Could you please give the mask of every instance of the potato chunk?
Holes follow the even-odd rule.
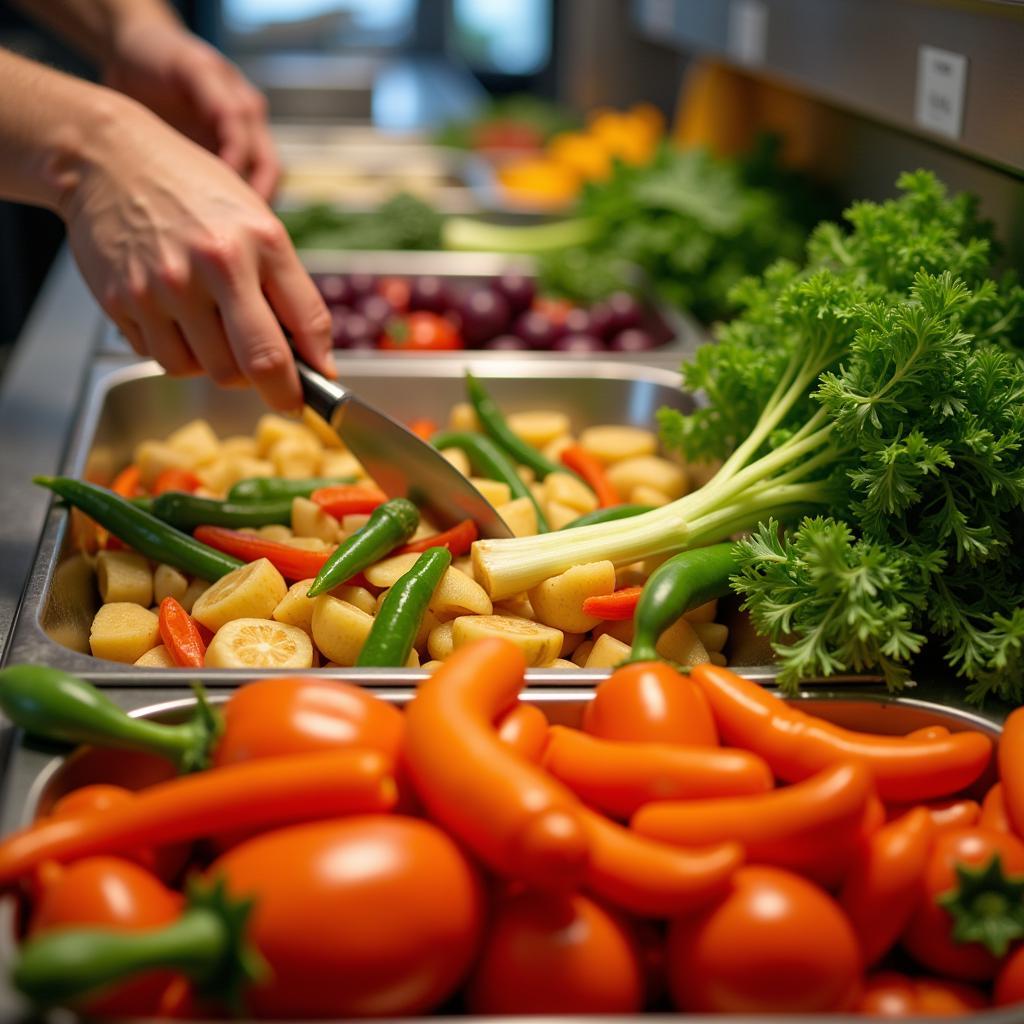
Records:
[[[685,618],[680,618],[662,634],[656,645],[656,650],[662,657],[686,667],[707,663],[710,659],[693,626]]]
[[[587,657],[583,667],[588,668],[615,668],[627,658],[631,651],[630,647],[608,634],[602,634],[595,642]]]
[[[484,589],[467,575],[450,566],[445,572],[428,605],[429,609],[440,619],[446,619],[465,614],[491,614],[492,604]],[[411,569],[420,556],[416,552],[387,558],[366,569],[364,574],[368,582],[375,587],[386,588],[392,586],[397,580]]]
[[[301,629],[295,626],[259,618],[240,618],[226,623],[219,629],[208,647],[205,663],[208,667],[254,669],[258,668],[305,669],[313,666],[313,648],[308,635]]]
[[[586,450],[606,464],[616,463],[621,460],[654,454],[657,449],[657,439],[653,432],[640,428],[622,425],[609,425],[586,428],[580,435],[580,443]]]
[[[615,568],[612,562],[607,560],[575,566],[557,576],[547,579],[529,591],[529,599],[538,621],[562,631],[584,633],[603,621],[598,617],[583,614],[582,605],[588,597],[613,593],[615,586]]]
[[[101,550],[96,557],[97,583],[103,603],[129,602],[148,607],[153,603],[153,574],[146,558],[136,552],[124,551]]]
[[[561,412],[546,410],[533,410],[509,414],[506,418],[508,425],[513,432],[525,442],[539,449],[560,437],[569,433],[571,426],[568,416]]]
[[[649,488],[673,500],[682,496],[687,491],[688,481],[686,471],[680,466],[666,459],[652,455],[624,459],[617,462],[608,469],[608,478],[621,495],[631,495],[640,487]]]
[[[576,516],[594,511],[598,506],[598,499],[592,490],[576,477],[568,473],[559,472],[549,474],[544,481],[545,495],[548,502],[558,502],[576,510]]]
[[[191,421],[174,431],[165,440],[169,446],[185,455],[190,459],[193,466],[202,465],[209,462],[220,453],[221,444],[215,432],[207,420],[199,418]]]
[[[350,667],[354,665],[372,627],[373,617],[351,604],[327,594],[315,598],[312,619],[312,634],[317,647],[328,659],[341,666]]]
[[[94,656],[128,664],[132,664],[160,643],[158,616],[146,608],[130,602],[114,602],[102,605],[93,620],[90,632],[90,648]]]
[[[177,667],[165,645],[161,644],[148,651],[134,662],[135,667],[148,667],[165,669]]]
[[[533,536],[537,534],[538,530],[536,510],[531,499],[525,496],[499,506],[495,509],[505,522],[514,536],[518,537]]]
[[[267,559],[263,558],[235,569],[214,583],[197,598],[192,608],[192,615],[200,623],[215,632],[231,620],[246,618],[269,619],[276,607],[286,595],[288,588],[281,574]]]
[[[453,641],[455,649],[484,637],[500,637],[510,641],[520,648],[528,666],[537,666],[549,663],[559,657],[563,640],[561,631],[547,626],[514,617],[497,615],[465,615],[454,620],[452,626]]]
[[[453,631],[454,619],[436,626],[429,632],[427,640],[427,650],[433,660],[440,662],[449,657],[454,649]]]
[[[166,596],[174,597],[177,601],[182,602],[188,590],[189,584],[187,577],[176,568],[161,562],[156,568],[153,575],[153,592],[154,603],[159,605]]]
[[[292,499],[291,516],[291,527],[295,536],[316,538],[330,545],[336,544],[339,537],[339,524],[337,519],[330,515],[319,505],[304,497],[298,496]]]
[[[292,584],[285,595],[273,610],[272,615],[274,620],[303,629],[306,633],[311,633],[313,611],[315,600],[307,597],[307,592],[314,579],[310,578]]]

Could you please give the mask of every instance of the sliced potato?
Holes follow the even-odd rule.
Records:
[[[176,665],[166,646],[161,644],[148,651],[135,661],[134,665],[138,667],[148,667],[165,669],[170,668],[175,668]]]
[[[612,464],[625,459],[654,454],[657,449],[657,438],[653,432],[641,428],[624,425],[609,425],[586,428],[580,435],[579,442],[586,450],[606,464]]]
[[[560,658],[564,659],[569,657],[580,645],[587,636],[583,633],[563,632],[563,640],[560,652]]]
[[[480,423],[473,406],[467,402],[460,402],[452,406],[449,415],[449,428],[457,431],[480,431]]]
[[[452,636],[455,649],[484,637],[500,637],[510,641],[520,648],[528,666],[536,666],[548,663],[559,656],[563,640],[561,631],[541,624],[509,616],[495,615],[464,615],[454,620],[452,626]]]
[[[324,552],[330,551],[335,545],[330,544],[326,544],[318,538],[312,537],[301,537],[293,536],[284,541],[288,545],[302,550]]]
[[[655,508],[668,504],[672,499],[661,491],[647,485],[640,485],[633,488],[626,497],[629,503],[648,506]]]
[[[544,481],[545,497],[550,502],[558,502],[576,510],[577,515],[593,512],[598,506],[598,498],[591,489],[574,475],[567,473],[559,472],[549,474]]]
[[[542,448],[557,438],[569,434],[571,426],[568,416],[561,412],[546,410],[533,410],[524,412],[510,413],[506,418],[508,425],[515,434],[528,444],[538,448]]]
[[[148,609],[131,602],[113,602],[101,606],[92,622],[89,641],[92,654],[96,657],[131,664],[160,643],[158,616]]]
[[[330,591],[330,595],[353,605],[368,614],[374,614],[376,607],[376,601],[372,593],[365,588],[346,584],[341,584]]]
[[[473,566],[471,557],[467,555],[453,560],[452,566],[459,571],[464,573],[471,578],[475,580],[475,570]]]
[[[277,621],[303,629],[306,633],[311,633],[313,609],[315,601],[306,595],[314,579],[310,578],[292,584],[285,595],[273,610],[272,618]]]
[[[449,657],[454,649],[453,628],[454,620],[439,624],[428,634],[427,649],[432,659],[440,662]]]
[[[198,466],[210,461],[220,453],[221,444],[215,432],[207,420],[200,418],[191,421],[171,433],[166,439],[166,444],[190,458],[192,466]]]
[[[709,653],[723,651],[728,639],[729,630],[725,625],[713,622],[705,623],[692,623],[694,631],[705,649]]]
[[[526,592],[504,599],[503,601],[494,603],[494,612],[499,614],[510,615],[535,621],[537,616]]]
[[[610,466],[607,472],[608,478],[621,495],[631,495],[637,487],[650,488],[672,499],[680,498],[686,491],[688,482],[686,472],[682,466],[655,455],[645,455],[621,460]]]
[[[644,566],[642,562],[638,562],[627,565],[621,566],[616,569],[616,589],[623,589],[634,586],[642,586],[646,581],[647,575],[644,571]]]
[[[157,606],[168,596],[175,598],[178,601],[182,603],[189,586],[188,578],[176,568],[161,562],[157,566],[153,574],[153,601]]]
[[[714,622],[717,612],[717,599],[711,599],[711,600],[690,610],[682,617],[693,624]]]
[[[199,596],[203,594],[211,585],[208,581],[196,578],[189,582],[188,586],[183,596],[180,601],[185,611],[191,613],[195,603]]]
[[[261,416],[257,423],[255,432],[259,455],[266,456],[277,442],[285,438],[300,436],[306,432],[303,426],[296,420],[288,419],[278,414],[268,413]]]
[[[317,538],[326,544],[332,545],[337,543],[339,536],[339,521],[324,511],[323,507],[304,497],[298,496],[292,499],[291,516],[291,529],[296,536]]]
[[[580,513],[575,509],[556,501],[547,501],[545,505],[545,512],[551,531],[558,531],[579,517]]]
[[[282,524],[269,524],[258,528],[257,532],[259,536],[279,543],[285,543],[293,538],[293,533],[290,528]]]
[[[220,453],[225,456],[241,456],[253,458],[258,458],[258,445],[255,438],[247,435],[234,435],[226,438],[221,442]]]
[[[441,660],[433,659],[423,663],[419,666],[424,670],[432,674],[434,672],[444,664]]]
[[[686,667],[709,662],[708,654],[691,624],[681,617],[662,634],[656,645],[656,650],[662,657]]]
[[[208,646],[205,661],[206,666],[218,668],[284,668],[305,669],[313,666],[313,645],[306,632],[295,626],[262,618],[239,618],[226,623],[219,628]]]
[[[195,600],[191,614],[200,623],[215,632],[231,620],[249,618],[269,619],[274,610],[287,593],[288,588],[281,574],[267,559],[263,558],[235,569],[214,583]]]
[[[576,443],[574,438],[569,435],[562,435],[547,443],[542,450],[542,454],[549,460],[555,463],[560,463],[562,453],[569,447]]]
[[[724,654],[716,651],[709,651],[708,655],[710,663],[720,667],[727,667],[727,660]]]
[[[326,477],[337,478],[353,477],[360,478],[367,475],[361,464],[349,451],[327,449],[321,454],[321,474]]]
[[[147,607],[153,603],[154,582],[149,563],[145,557],[133,551],[102,550],[97,553],[95,566],[99,591],[104,603],[119,602],[131,602]]]
[[[420,659],[419,654],[415,647],[413,647],[410,652],[404,667],[411,668],[416,668],[420,667]]]
[[[595,642],[584,664],[584,668],[614,668],[624,661],[629,655],[631,651],[630,647],[608,634],[602,634]]]
[[[584,667],[595,645],[595,640],[584,640],[576,649],[572,654],[571,661],[578,667]]]
[[[581,667],[572,661],[562,658],[557,658],[550,663],[541,667],[545,668],[568,669],[578,670]]]
[[[468,478],[471,473],[471,464],[467,455],[461,448],[445,448],[440,450],[440,454],[455,468],[464,476]]]
[[[445,572],[428,605],[429,609],[440,618],[444,619],[467,614],[491,614],[492,604],[484,589],[467,575],[450,566]],[[392,557],[379,562],[365,570],[364,575],[371,586],[384,588],[392,586],[397,580],[411,569],[420,556],[416,552]]]
[[[325,449],[343,449],[343,443],[328,422],[308,405],[302,408],[302,422],[311,435],[315,437]]]
[[[508,484],[503,482],[480,477],[470,477],[470,481],[479,492],[491,505],[496,506],[508,503],[511,499],[511,492]]]
[[[529,597],[538,621],[562,631],[581,633],[587,632],[602,621],[599,617],[583,614],[582,605],[588,597],[609,594],[615,589],[615,568],[612,562],[607,560],[575,566],[565,572],[544,581],[529,591]]]
[[[314,476],[319,472],[323,447],[310,435],[304,434],[281,438],[271,446],[267,456],[274,464],[277,475],[289,479],[302,479]]]
[[[344,667],[350,667],[354,665],[372,627],[374,618],[356,606],[327,594],[315,598],[312,620],[312,633],[316,645],[326,658]]]
[[[151,488],[159,474],[168,469],[192,470],[194,463],[191,456],[163,442],[152,440],[145,440],[135,447],[133,460],[140,470],[140,480],[144,488]]]
[[[525,496],[499,506],[496,510],[505,522],[514,536],[518,537],[533,536],[538,533],[536,510],[531,500]]]
[[[536,474],[533,469],[527,466],[521,465],[517,467],[517,473],[523,481],[525,483],[529,485],[536,481]]]

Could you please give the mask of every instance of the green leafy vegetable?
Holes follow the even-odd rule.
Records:
[[[651,555],[719,541],[739,531],[755,531],[737,547],[742,569],[732,580],[759,629],[772,638],[782,666],[781,682],[790,687],[803,677],[878,667],[894,688],[907,680],[910,660],[936,636],[950,665],[971,680],[975,699],[990,691],[1018,699],[1024,692],[1024,367],[1019,350],[1024,322],[1024,292],[1012,279],[992,280],[993,244],[968,199],[950,198],[932,174],[919,172],[900,178],[901,197],[883,204],[859,203],[846,214],[853,230],[823,224],[809,240],[807,267],[781,261],[734,292],[742,312],[683,369],[687,387],[704,392],[708,403],[689,417],[668,409],[659,413],[664,442],[689,458],[724,457],[720,472],[701,489],[645,515],[549,538],[479,542],[474,553],[479,575],[494,595],[517,592],[578,562],[609,558],[620,564]],[[786,535],[775,521],[800,525]]]
[[[441,247],[442,215],[420,199],[406,193],[399,193],[373,211],[363,212],[344,211],[326,204],[317,204],[281,213],[281,217],[296,247],[307,249],[394,250],[433,250]]]

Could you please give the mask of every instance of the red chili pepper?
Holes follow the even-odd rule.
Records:
[[[642,586],[633,586],[605,595],[596,595],[585,599],[582,608],[584,614],[607,620],[628,620],[633,618],[639,601],[642,590]]]
[[[439,429],[438,425],[434,420],[427,418],[419,418],[410,422],[408,426],[411,431],[423,440],[428,441]]]
[[[332,516],[340,520],[346,515],[370,513],[387,500],[387,496],[378,488],[371,484],[356,484],[354,485],[336,485],[319,489],[311,493],[310,499]]]
[[[193,472],[186,470],[172,467],[162,471],[155,479],[151,492],[152,496],[157,496],[165,492],[170,491],[193,493],[202,486],[202,482]]]
[[[595,493],[602,508],[610,508],[622,503],[622,499],[607,475],[604,465],[594,456],[580,445],[570,445],[561,452],[560,459],[565,466],[579,474]]]
[[[158,621],[161,638],[175,664],[179,667],[198,668],[203,666],[205,662],[206,646],[196,624],[178,601],[172,596],[166,596],[160,604]]]
[[[432,547],[446,547],[454,558],[467,554],[473,543],[478,537],[478,530],[474,520],[464,520],[451,529],[435,535],[412,542],[399,549],[397,554],[416,553],[421,553]]]

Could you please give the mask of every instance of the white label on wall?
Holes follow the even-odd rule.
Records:
[[[961,136],[967,79],[968,61],[964,55],[930,46],[920,46],[918,55],[917,82],[915,105],[915,119],[918,125],[931,131],[953,138]]]
[[[766,52],[768,11],[766,3],[761,0],[732,0],[729,10],[727,37],[727,48],[730,55],[738,62],[747,65],[756,65],[764,62]]]
[[[643,27],[648,33],[658,36],[671,36],[675,30],[675,0],[642,0],[641,16]]]

